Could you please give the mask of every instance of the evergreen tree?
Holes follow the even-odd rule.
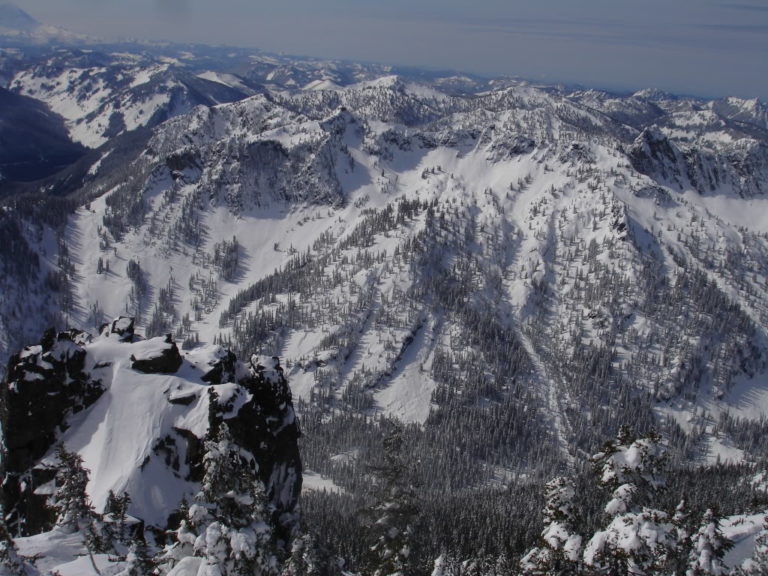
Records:
[[[316,541],[311,534],[306,534],[302,536],[295,538],[292,544],[291,553],[283,568],[281,576],[320,576],[324,573],[323,566],[324,563],[319,552]]]
[[[461,576],[461,565],[454,557],[446,553],[442,553],[439,557],[435,559],[433,569],[430,576]]]
[[[495,563],[494,570],[494,574],[497,576],[505,576],[509,574],[513,573],[513,568],[509,558],[506,554],[502,552],[497,558]]]
[[[374,576],[387,576],[395,574],[408,574],[414,537],[414,525],[418,511],[414,490],[407,479],[407,468],[403,455],[404,432],[400,424],[393,424],[393,431],[383,440],[383,464],[374,469],[381,483],[381,496],[369,512],[372,522],[370,526],[372,542],[368,564]]]
[[[194,544],[197,536],[192,530],[187,519],[189,508],[185,508],[179,527],[172,534],[172,543],[156,558],[156,562],[160,574],[171,574],[173,570],[181,561],[194,555]]]
[[[104,512],[109,521],[109,527],[107,531],[111,540],[114,540],[116,543],[129,544],[131,540],[127,527],[126,522],[128,514],[127,511],[130,504],[130,496],[127,492],[123,492],[122,496],[117,496],[111,489],[108,494]]]
[[[563,575],[579,573],[579,559],[581,548],[581,536],[575,533],[574,527],[575,521],[572,506],[574,495],[573,483],[564,477],[557,477],[548,483],[546,489],[546,503],[544,514],[546,525],[541,535],[541,542],[539,546],[529,551],[521,561],[521,568],[525,574],[538,575]]]
[[[733,544],[722,532],[720,524],[720,519],[711,509],[707,509],[702,519],[701,525],[697,533],[693,535],[691,540],[692,546],[686,576],[720,576],[729,572],[723,561],[723,557]]]
[[[7,528],[5,521],[4,508],[0,504],[0,576],[34,576],[39,573],[32,565],[23,558],[19,556],[14,542]]]
[[[142,537],[133,541],[126,558],[126,565],[122,572],[119,573],[118,576],[148,576],[154,573],[156,567],[156,563],[149,553],[146,543]]]
[[[56,525],[58,529],[67,533],[82,532],[86,548],[93,564],[93,553],[108,553],[112,548],[109,535],[106,530],[100,516],[94,512],[89,500],[86,490],[89,478],[88,470],[84,468],[82,459],[77,453],[68,451],[63,444],[59,444],[56,449],[56,454],[58,465],[55,477],[56,489],[53,501],[53,507],[57,514]]]
[[[58,463],[55,479],[56,483],[56,490],[53,503],[53,507],[57,514],[56,525],[65,532],[75,532],[85,527],[92,517],[92,508],[89,502],[86,490],[89,478],[88,471],[84,468],[82,459],[77,453],[68,451],[63,444],[59,444],[56,449],[56,456]]]
[[[609,574],[613,576],[631,575],[638,576],[658,573],[667,565],[674,547],[671,522],[665,512],[646,506],[653,503],[653,497],[664,485],[662,473],[664,468],[665,458],[660,436],[653,431],[638,439],[628,427],[622,427],[616,440],[607,442],[602,452],[593,457],[600,479],[601,485],[612,490],[611,497],[605,508],[609,523],[606,529],[595,533],[586,546],[584,553],[584,562],[589,572],[596,574]]]
[[[668,567],[670,573],[683,575],[687,569],[688,559],[691,549],[691,539],[690,516],[686,508],[686,502],[684,498],[677,504],[672,520],[672,526],[673,550],[670,554],[669,558]]]
[[[163,555],[162,568],[172,575],[187,569],[185,559],[193,556],[199,559],[207,574],[227,575],[252,574],[258,576],[273,576],[279,573],[279,564],[274,545],[267,500],[263,485],[256,475],[255,462],[232,438],[226,424],[218,421],[205,443],[204,474],[200,490],[176,533],[176,543]]]

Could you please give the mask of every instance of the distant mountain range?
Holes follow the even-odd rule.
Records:
[[[341,498],[364,497],[370,488],[366,470],[376,462],[382,417],[413,424],[405,454],[416,484],[458,498],[582,467],[622,423],[663,432],[674,464],[750,463],[768,457],[768,218],[768,107],[758,100],[680,97],[650,90],[625,95],[334,61],[293,58],[227,47],[95,45],[3,49],[0,67],[8,85],[0,94],[0,186],[4,207],[0,214],[0,349],[6,357],[38,337],[48,325],[94,331],[121,314],[135,318],[137,331],[149,338],[171,334],[188,360],[215,345],[248,359],[252,353],[280,359],[305,429],[305,465]],[[12,41],[35,38],[40,25],[8,6],[0,10],[0,26],[16,31]],[[86,418],[66,417],[71,439]]]
[[[50,45],[54,43],[80,43],[94,41],[86,36],[70,32],[64,29],[40,23],[13,3],[0,3],[0,37],[5,45]]]

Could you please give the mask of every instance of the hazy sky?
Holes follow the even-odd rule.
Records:
[[[286,53],[458,70],[488,75],[509,75],[550,82],[563,82],[618,89],[659,88],[681,93],[709,96],[735,95],[768,100],[768,0],[103,0],[101,0],[18,0],[17,4],[39,20],[78,32],[110,38],[123,37],[233,44]]]

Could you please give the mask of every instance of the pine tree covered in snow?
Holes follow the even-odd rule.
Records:
[[[78,453],[68,451],[62,443],[56,447],[56,455],[58,462],[55,479],[56,483],[56,490],[53,500],[53,507],[57,514],[56,525],[59,530],[66,533],[82,532],[84,544],[92,560],[95,553],[105,553],[113,550],[111,536],[105,526],[102,517],[95,513],[86,490],[89,479],[89,472],[83,465],[83,459]]]
[[[140,538],[134,541],[131,545],[125,560],[125,568],[116,576],[148,576],[153,573],[156,567],[156,563],[149,551],[146,542]]]
[[[157,555],[156,562],[160,574],[170,574],[183,562],[187,561],[194,557],[194,544],[196,539],[196,535],[190,527],[188,519],[189,508],[183,506],[179,508],[182,515],[178,528],[172,534],[172,541],[161,554]]]
[[[461,572],[461,568],[460,563],[456,561],[453,557],[445,553],[443,553],[435,559],[433,569],[430,576],[459,576]]]
[[[131,536],[128,532],[128,527],[127,523],[128,515],[127,511],[130,503],[130,495],[125,491],[121,496],[117,496],[111,489],[107,497],[107,502],[104,510],[105,520],[109,520],[108,525],[105,521],[105,529],[108,535],[109,539],[115,543],[126,544],[130,544],[132,540]]]
[[[0,576],[33,576],[38,574],[37,570],[23,558],[19,556],[16,546],[8,531],[5,521],[4,512],[2,505],[0,505]]]
[[[83,466],[83,460],[79,454],[68,451],[63,444],[59,444],[56,449],[56,457],[58,461],[56,473],[56,491],[53,502],[53,507],[57,514],[56,525],[66,532],[74,532],[83,528],[91,521],[93,513],[86,490],[89,478],[88,472]]]
[[[522,559],[520,564],[524,574],[539,575],[559,574],[557,575],[578,574],[580,569],[581,536],[575,532],[575,519],[572,504],[574,496],[574,484],[565,477],[558,477],[548,482],[546,489],[546,497],[547,501],[544,513],[546,525],[541,535],[541,542],[539,546],[530,550]]]
[[[691,538],[691,549],[686,576],[721,576],[729,572],[723,561],[723,557],[733,544],[723,533],[720,524],[720,519],[712,509],[707,509],[703,516],[699,529]]]
[[[609,522],[606,528],[595,533],[585,547],[584,560],[588,572],[593,574],[630,575],[646,575],[655,574],[666,566],[675,547],[670,519],[665,512],[649,507],[653,496],[663,485],[662,472],[665,458],[660,436],[653,432],[637,439],[628,427],[622,427],[616,440],[606,443],[603,451],[593,457],[603,486],[612,490],[611,498],[604,509]]]
[[[291,549],[291,554],[286,561],[280,576],[323,576],[326,572],[327,564],[321,556],[316,540],[311,534],[306,534],[294,539]]]
[[[166,567],[173,566],[167,574],[176,576],[186,573],[194,563],[206,574],[225,576],[239,574],[252,574],[262,576],[276,575],[279,571],[278,558],[274,546],[266,497],[262,483],[256,476],[256,466],[253,458],[233,441],[226,423],[218,422],[210,432],[205,444],[204,473],[201,488],[176,534],[176,543],[164,556],[163,562]]]
[[[691,518],[686,506],[686,500],[682,499],[678,504],[672,517],[672,537],[674,541],[674,546],[675,552],[670,558],[668,566],[674,574],[683,574],[686,572],[688,563],[688,556],[691,550]]]

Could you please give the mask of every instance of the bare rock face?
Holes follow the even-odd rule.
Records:
[[[240,408],[235,418],[226,421],[235,439],[255,455],[259,465],[258,473],[266,488],[268,497],[274,508],[274,520],[278,530],[278,536],[287,540],[290,527],[295,523],[294,510],[302,487],[301,461],[297,442],[300,435],[299,423],[293,408],[291,392],[278,358],[253,355],[250,362],[250,374],[238,382],[251,394],[251,399]]]
[[[47,518],[46,514],[34,512],[40,508],[30,504],[32,483],[20,481],[23,475],[43,456],[56,440],[57,434],[65,429],[67,417],[91,406],[103,393],[101,382],[85,372],[86,346],[91,336],[77,330],[57,333],[49,328],[38,345],[29,346],[11,357],[6,379],[0,387],[5,448],[5,474],[3,489],[7,509],[13,522],[20,521],[25,532],[34,532]]]
[[[237,359],[234,353],[230,350],[225,350],[222,348],[220,353],[216,359],[209,363],[210,370],[200,378],[205,382],[212,384],[220,384],[228,382],[234,382],[236,378],[237,368]]]
[[[657,128],[647,128],[638,136],[628,151],[628,155],[633,167],[639,172],[651,176],[658,176],[665,180],[678,186],[682,185],[682,178],[685,172],[683,155],[675,145]]]
[[[85,371],[85,344],[91,337],[77,330],[58,333],[49,330],[38,345],[29,346],[12,357],[9,363],[6,383],[3,389],[8,418],[5,428],[5,443],[9,452],[6,462],[7,470],[22,469],[41,456],[54,440],[56,432],[64,423],[66,417],[82,410],[95,402],[103,391],[100,381],[92,379]]]

